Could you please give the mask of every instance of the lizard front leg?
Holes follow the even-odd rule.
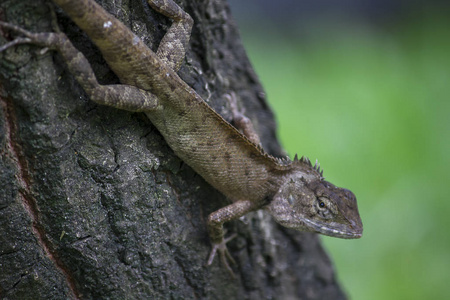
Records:
[[[19,33],[25,37],[20,37],[0,47],[0,52],[19,44],[33,44],[55,50],[60,53],[66,63],[69,70],[88,95],[91,100],[100,104],[114,107],[130,111],[146,111],[154,109],[158,106],[158,101],[151,93],[133,86],[127,85],[100,85],[97,80],[93,71],[88,61],[82,53],[76,49],[64,33],[59,32],[33,33],[23,29],[15,25],[0,21],[0,26]]]
[[[225,95],[230,104],[231,111],[233,120],[233,124],[251,141],[257,145],[261,145],[260,139],[253,126],[252,122],[249,118],[244,115],[243,109],[239,109],[238,106],[236,96],[234,92]]]
[[[239,218],[252,211],[259,209],[260,207],[252,201],[246,200],[240,200],[222,208],[210,214],[207,223],[209,235],[213,246],[208,260],[207,265],[211,265],[217,252],[219,252],[220,258],[223,264],[233,277],[234,275],[228,263],[228,259],[233,264],[234,260],[231,256],[225,244],[236,236],[236,234],[224,239],[223,223]]]

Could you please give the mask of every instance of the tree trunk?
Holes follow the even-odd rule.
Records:
[[[262,210],[226,225],[229,234],[238,232],[238,237],[228,244],[236,263],[233,267],[237,279],[231,277],[217,259],[210,268],[205,266],[210,247],[206,229],[206,219],[208,214],[227,204],[227,199],[209,185],[187,165],[177,158],[143,113],[132,113],[98,105],[89,100],[71,75],[58,54],[32,45],[20,45],[0,54],[0,143],[1,147],[0,176],[0,299],[323,299],[345,299],[336,281],[332,266],[316,235],[289,230],[278,225]],[[219,113],[229,120],[230,110],[224,94],[234,91],[260,134],[264,148],[271,154],[280,155],[282,151],[275,137],[275,125],[263,91],[243,49],[225,0],[178,1],[194,19],[195,23],[188,53],[179,75],[190,85]],[[149,8],[144,0],[112,1],[103,0],[99,3],[128,26],[154,50],[171,22]],[[45,1],[10,0],[0,2],[0,18],[35,32],[51,31],[51,10]],[[88,38],[56,7],[59,26],[91,62],[101,83],[118,83],[117,79]],[[1,44],[17,35],[2,29]]]

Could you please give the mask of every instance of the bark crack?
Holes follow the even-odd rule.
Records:
[[[70,273],[70,271],[61,260],[52,243],[47,236],[43,227],[40,222],[39,210],[37,202],[32,193],[32,180],[27,159],[23,151],[19,136],[15,109],[12,99],[0,97],[0,106],[4,113],[5,119],[5,153],[9,156],[16,166],[18,174],[16,176],[19,187],[19,193],[20,201],[31,219],[31,229],[39,245],[45,254],[63,275],[72,294],[74,299],[80,299],[80,293],[76,286],[76,280]]]

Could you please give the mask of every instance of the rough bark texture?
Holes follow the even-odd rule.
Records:
[[[261,211],[226,225],[230,233],[237,232],[239,236],[228,245],[237,263],[234,267],[237,278],[233,279],[217,261],[210,267],[204,267],[210,248],[205,223],[208,214],[227,204],[227,200],[178,159],[144,115],[96,105],[90,101],[66,69],[58,54],[33,46],[21,45],[0,56],[0,299],[315,299],[345,299],[336,281],[332,266],[316,235],[292,231],[281,227]],[[179,74],[212,106],[227,119],[231,114],[223,94],[235,91],[255,125],[268,152],[277,155],[281,150],[275,138],[273,117],[266,103],[263,91],[248,61],[226,3],[222,0],[178,1],[195,20],[190,50]],[[99,2],[109,11],[129,26],[154,49],[170,21],[148,8],[144,0],[104,1]],[[50,10],[45,1],[10,0],[0,2],[0,19],[15,23],[36,32],[51,30]],[[115,83],[117,79],[104,63],[98,51],[81,31],[57,8],[60,26],[89,59],[102,83]],[[11,36],[3,30],[2,44]]]

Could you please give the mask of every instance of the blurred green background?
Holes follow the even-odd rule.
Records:
[[[335,264],[339,280],[351,299],[450,299],[450,202],[449,196],[450,138],[450,12],[438,6],[408,6],[401,3],[394,8],[394,13],[378,12],[374,15],[365,11],[351,15],[330,11],[293,24],[277,22],[254,11],[259,20],[239,12],[231,2],[248,54],[265,89],[279,125],[279,136],[285,149],[292,155],[296,153],[310,157],[314,161],[317,157],[325,170],[324,176],[334,184],[351,189],[356,194],[364,226],[364,234],[361,240],[344,240],[322,237],[327,249]]]

